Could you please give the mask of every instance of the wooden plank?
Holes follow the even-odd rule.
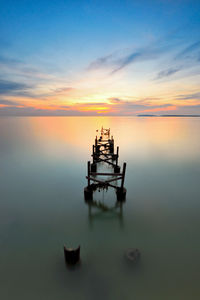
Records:
[[[117,155],[113,153],[104,153],[101,151],[100,150],[101,155],[103,155],[107,157],[112,156],[110,157],[115,156]]]
[[[115,164],[109,161],[111,158],[103,159],[99,158],[100,161],[103,162],[108,163],[110,165],[115,166]]]
[[[123,174],[121,173],[98,173],[90,172],[91,175],[100,176],[123,176]]]
[[[91,178],[89,179],[93,181],[101,184],[104,183],[108,184],[108,186],[110,186],[114,188],[118,188],[117,187],[113,185],[106,181],[101,181],[97,179],[93,178]],[[88,176],[86,176],[86,179],[88,179]]]
[[[105,183],[105,181],[101,181],[97,179],[93,178],[91,178],[89,179],[95,182],[101,183]],[[86,176],[86,179],[88,179],[88,176]]]
[[[98,153],[98,155],[110,156],[113,157],[111,156],[116,156],[116,154],[112,153],[103,153],[103,150],[100,150]],[[92,154],[91,156],[93,156]],[[94,155],[95,155],[95,154],[94,153]]]
[[[102,140],[104,139],[98,140],[100,142],[106,142],[110,143],[111,142],[107,139]]]

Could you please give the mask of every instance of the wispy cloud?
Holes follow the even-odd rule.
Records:
[[[171,42],[169,39],[169,36],[167,42],[165,37],[157,39],[152,43],[152,42],[149,44],[143,47],[134,48],[128,52],[127,49],[121,49],[120,51],[116,52],[116,51],[108,55],[103,56],[91,62],[88,68],[90,70],[94,70],[104,68],[109,68],[111,74],[114,74],[123,69],[127,67],[131,64],[138,62],[146,61],[159,58],[162,54],[167,53],[173,49],[176,44],[175,40],[171,39]]]
[[[200,60],[200,41],[197,41],[193,43],[186,47],[173,57],[169,63],[169,64],[173,65],[168,68],[159,72],[154,80],[165,79],[183,70],[189,69],[193,67],[197,67],[197,62],[199,62]],[[173,64],[177,64],[176,68]]]
[[[17,95],[19,91],[24,91],[28,89],[29,87],[28,85],[24,83],[20,83],[6,80],[0,79],[0,95],[15,94],[17,93]]]
[[[184,57],[185,59],[187,56],[189,57],[188,55],[194,54],[196,50],[198,53],[196,54],[199,54],[200,46],[200,41],[196,41],[185,48],[175,57],[175,59],[179,59]],[[193,57],[196,58],[196,57],[197,56]]]
[[[91,63],[88,68],[90,70],[94,70],[104,68],[109,68],[111,74],[117,73],[119,71],[136,62],[138,62],[146,60],[150,60],[159,56],[159,54],[166,50],[162,47],[149,46],[141,49],[135,50],[132,51],[127,54],[121,54],[122,50],[118,53],[115,52],[115,53],[99,58]]]
[[[60,88],[52,89],[53,94],[65,94],[75,89],[71,87],[62,87]]]
[[[174,67],[170,68],[169,68],[165,70],[159,72],[155,79],[157,80],[158,79],[162,79],[170,76],[178,72],[182,69],[182,67],[172,68]]]
[[[125,101],[119,98],[115,97],[110,97],[112,98],[108,98],[108,99],[110,103],[114,103],[119,104],[120,103],[124,103]]]
[[[109,66],[113,63],[114,63],[115,58],[116,54],[117,53],[114,53],[107,55],[99,58],[90,63],[87,69],[90,70],[95,70],[100,68]]]
[[[195,92],[197,93],[193,93],[184,95],[178,95],[176,98],[176,100],[200,100],[200,92]]]
[[[21,104],[20,103],[15,101],[5,100],[1,100],[0,98],[0,105],[12,106],[16,106]]]
[[[170,40],[166,40],[163,36],[163,38],[155,40],[154,42],[141,48],[136,48],[131,51],[127,54],[127,49],[122,50],[111,54],[103,56],[97,59],[90,63],[88,70],[93,70],[106,69],[110,75],[113,75],[133,64],[136,63],[153,60],[157,60],[167,54],[168,60],[168,67],[158,72],[156,78],[155,76],[153,80],[166,79],[179,72],[183,70],[188,69],[195,66],[196,62],[200,62],[200,41],[196,41],[187,46],[183,45],[183,41],[179,41],[174,39]],[[182,49],[177,53],[177,46]],[[188,57],[191,60],[187,60]]]

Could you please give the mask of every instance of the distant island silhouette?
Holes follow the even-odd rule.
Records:
[[[141,117],[200,117],[200,115],[174,115],[176,114],[172,115],[162,114],[161,115],[147,114],[141,114],[136,116]]]

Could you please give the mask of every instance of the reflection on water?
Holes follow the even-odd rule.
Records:
[[[106,219],[118,218],[120,226],[122,229],[123,225],[123,202],[116,201],[114,206],[109,206],[103,202],[102,201],[90,200],[92,201],[87,201],[86,203],[88,206],[88,216],[90,227],[93,228],[93,223],[95,219],[104,221]]]
[[[0,299],[88,299],[167,299],[199,299],[200,295],[199,289],[200,247],[199,228],[200,190],[199,186],[200,172],[200,118],[158,118],[106,117],[25,117],[23,118],[0,118],[0,194]],[[127,172],[125,182],[127,190],[126,202],[120,207],[116,205],[116,194],[110,189],[103,197],[102,193],[95,193],[94,202],[88,206],[84,201],[83,189],[86,185],[86,161],[90,160],[91,146],[94,140],[95,130],[102,127],[111,128],[116,144],[120,146],[120,159],[127,162]],[[63,253],[63,244],[73,247],[81,244],[81,268],[72,272],[65,268]],[[135,269],[124,260],[124,251],[129,248],[138,248],[141,252],[141,262]]]

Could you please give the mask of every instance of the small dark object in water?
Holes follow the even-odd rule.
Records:
[[[74,265],[80,261],[80,246],[76,249],[68,248],[65,246],[64,245],[64,250],[65,262],[70,265]]]
[[[126,197],[126,189],[125,188],[117,187],[116,193],[117,195],[117,201],[122,202],[120,201],[125,201]]]
[[[137,263],[139,260],[141,255],[139,250],[136,248],[131,248],[127,250],[126,250],[125,254],[126,260],[127,258],[130,262],[134,263]]]
[[[84,190],[84,196],[86,201],[94,200],[93,199],[93,189],[90,185],[89,187],[85,187]]]

